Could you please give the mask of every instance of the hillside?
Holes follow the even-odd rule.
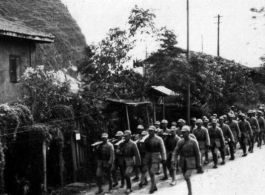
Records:
[[[75,20],[73,19],[65,5],[59,0],[5,0],[0,2],[0,17],[13,21],[21,22],[21,23],[40,31],[51,33],[55,36],[55,42],[52,44],[39,44],[37,47],[37,64],[43,64],[52,67],[56,69],[60,67],[67,67],[72,64],[79,60],[82,55],[83,48],[86,46],[85,38],[77,24]]]

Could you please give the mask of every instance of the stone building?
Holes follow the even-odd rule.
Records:
[[[49,43],[54,43],[54,36],[50,34],[38,31],[28,27],[23,24],[19,22],[10,21],[2,18],[0,18],[0,103],[9,103],[19,98],[20,94],[20,83],[21,77],[23,73],[27,67],[36,67],[35,58],[36,44]]]

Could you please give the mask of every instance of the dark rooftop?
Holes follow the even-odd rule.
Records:
[[[50,43],[54,42],[54,38],[56,38],[51,34],[39,31],[26,26],[22,23],[15,21],[17,22],[7,20],[2,18],[0,18],[0,35],[19,38],[32,40],[36,42],[43,42]]]

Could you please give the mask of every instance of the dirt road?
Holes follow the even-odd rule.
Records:
[[[241,157],[242,153],[240,149],[236,154],[236,159],[233,161],[229,161],[227,156],[226,162],[227,161],[226,165],[219,165],[218,169],[212,169],[212,163],[205,167],[205,174],[196,174],[194,170],[192,177],[192,183],[193,195],[260,195],[265,195],[265,148],[263,145],[263,149],[255,148],[254,153],[250,154],[246,157]],[[157,195],[168,195],[173,194],[180,195],[184,195],[188,194],[186,184],[182,177],[178,177],[177,185],[173,187],[169,186],[170,181],[158,183],[158,191],[153,194]],[[149,189],[145,188],[146,189],[139,190],[132,193],[136,195],[147,194]]]

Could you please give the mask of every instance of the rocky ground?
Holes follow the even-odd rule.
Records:
[[[226,157],[226,165],[219,165],[218,169],[212,169],[213,164],[211,163],[204,167],[206,172],[203,174],[197,174],[194,170],[192,177],[192,183],[193,195],[212,195],[210,194],[219,195],[265,195],[265,189],[265,149],[264,145],[262,149],[256,148],[255,149],[253,154],[250,154],[246,157],[241,157],[242,153],[242,150],[237,150],[236,157],[235,161],[228,161],[229,157]],[[157,183],[158,191],[153,194],[160,195],[168,194],[172,193],[182,195],[188,194],[186,184],[181,174],[177,174],[177,185],[173,187],[169,185],[170,183],[170,179],[166,181],[160,181],[160,179],[163,175],[157,176]],[[138,182],[133,184],[133,191],[132,195],[149,194],[149,186],[142,189],[138,189]],[[96,187],[88,190],[83,190],[79,195],[94,195],[96,191]],[[125,189],[115,188],[112,195],[124,194]],[[107,191],[107,185],[104,190]],[[221,162],[220,158],[218,162]]]

